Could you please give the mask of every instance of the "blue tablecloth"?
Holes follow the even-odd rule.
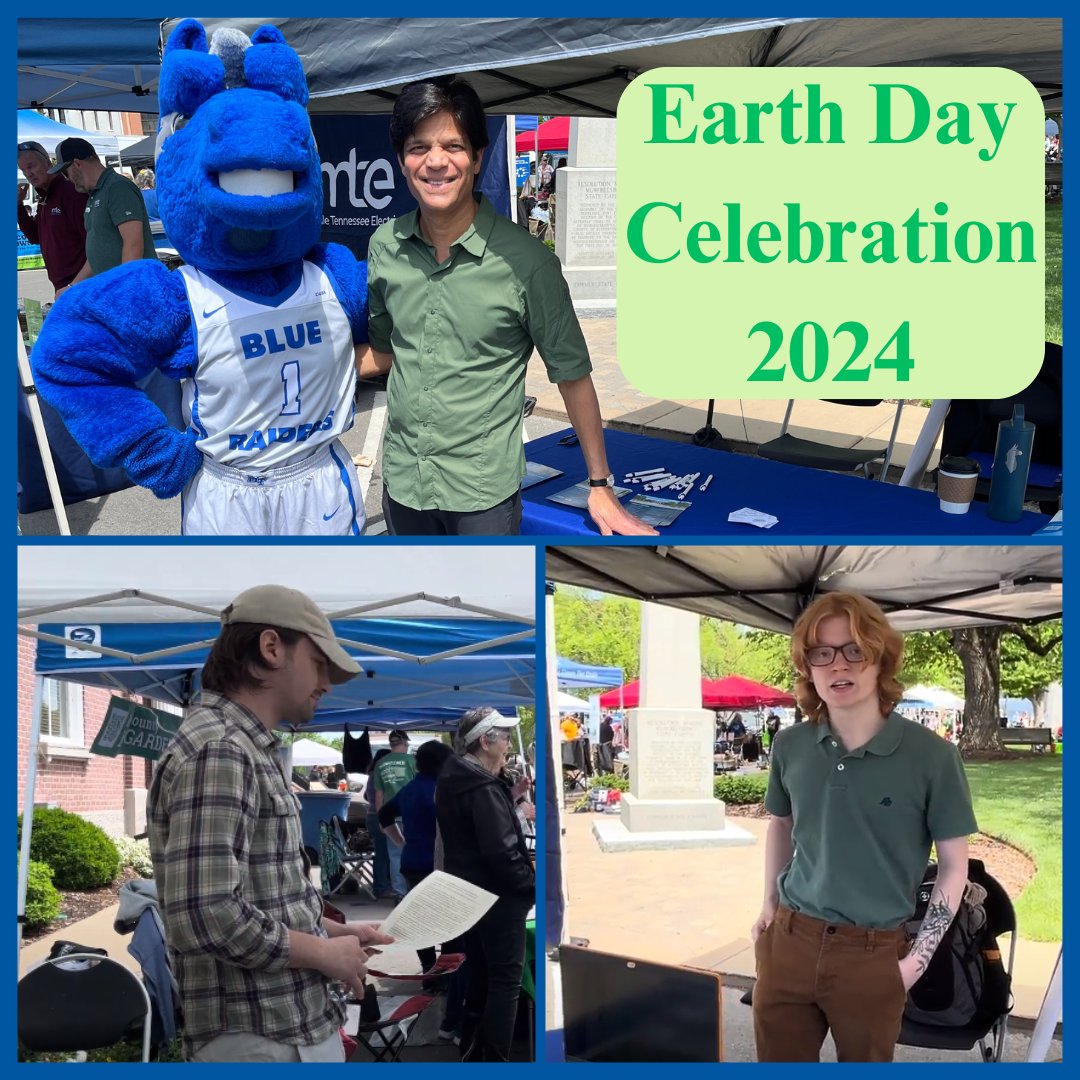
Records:
[[[676,475],[700,472],[701,476],[685,501],[693,503],[670,525],[659,528],[661,537],[700,535],[743,537],[770,542],[781,536],[877,536],[888,535],[952,537],[1031,535],[1050,521],[1046,515],[1027,512],[1015,523],[1001,523],[987,517],[986,504],[975,502],[965,516],[941,513],[936,493],[806,468],[608,429],[605,434],[608,459],[617,485],[631,487],[623,502],[642,491],[641,485],[622,485],[627,472],[661,467]],[[559,431],[525,444],[526,459],[559,469],[563,473],[523,491],[522,535],[599,535],[586,510],[549,502],[547,497],[587,478],[579,445],[558,445],[568,431]],[[727,522],[728,514],[745,507],[775,515],[779,523],[768,529]],[[711,472],[713,479],[705,493],[697,489]]]

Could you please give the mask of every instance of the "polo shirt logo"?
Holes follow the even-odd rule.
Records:
[[[890,797],[886,796],[881,800],[879,805],[889,807],[892,805],[892,801]]]

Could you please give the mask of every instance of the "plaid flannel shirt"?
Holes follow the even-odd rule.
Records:
[[[157,764],[148,797],[150,845],[169,950],[184,1009],[185,1044],[189,1051],[225,1032],[252,1032],[286,1044],[313,1045],[333,1036],[345,1019],[341,988],[313,969],[288,969],[290,929],[326,937],[321,925],[322,900],[306,877],[298,803],[273,753],[277,741],[252,713],[219,694],[203,692],[199,705],[192,707]]]

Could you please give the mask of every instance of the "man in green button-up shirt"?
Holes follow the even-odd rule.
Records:
[[[839,1061],[891,1061],[908,991],[923,974],[961,904],[968,880],[968,836],[977,829],[965,776],[957,749],[934,733],[892,711],[903,691],[896,679],[904,642],[877,605],[856,594],[830,593],[811,604],[795,626],[791,654],[799,676],[795,693],[810,722],[780,731],[773,742],[765,805],[771,816],[766,840],[764,904],[752,929],[758,973],[752,1004],[759,1061],[816,1061],[827,1030],[832,1030]],[[912,916],[932,844],[937,845],[938,873],[925,917],[909,950],[904,925]]]
[[[381,226],[370,242],[368,264],[370,348],[360,350],[360,376],[389,371],[387,428],[383,448],[384,512],[391,535],[514,535],[520,530],[520,482],[525,470],[521,431],[526,368],[534,348],[540,353],[551,380],[558,385],[581,446],[590,481],[589,511],[602,534],[655,534],[615,499],[588,353],[557,258],[543,244],[495,212],[488,200],[473,193],[487,140],[484,112],[475,91],[461,78],[446,77],[410,84],[398,95],[391,123],[391,139],[418,209]]]

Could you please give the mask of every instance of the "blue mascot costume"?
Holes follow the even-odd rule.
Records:
[[[235,29],[218,30],[209,49],[203,25],[188,19],[177,25],[166,46],[159,84],[160,122],[155,155],[160,216],[185,265],[172,273],[154,259],[129,263],[87,280],[59,297],[32,352],[35,384],[97,466],[123,465],[133,480],[164,499],[181,494],[182,532],[189,535],[359,535],[365,514],[354,466],[338,437],[353,425],[357,349],[368,341],[366,267],[341,245],[318,243],[324,203],[320,163],[306,108],[309,93],[299,58],[274,26],[263,26],[250,38]],[[182,383],[185,430],[175,430],[137,384],[155,369]]]

